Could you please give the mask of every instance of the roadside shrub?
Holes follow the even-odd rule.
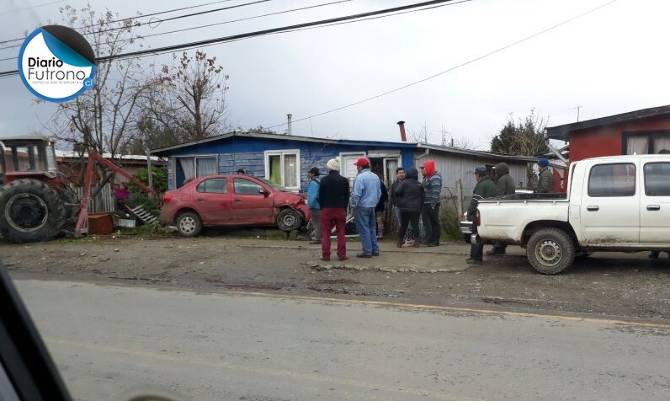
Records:
[[[153,189],[158,193],[164,193],[167,189],[167,169],[164,167],[152,167]],[[148,172],[147,168],[141,168],[134,173],[134,177],[146,185],[148,185]],[[138,186],[130,181],[129,186],[130,191],[134,193],[140,193],[142,192]]]
[[[457,211],[451,207],[447,206],[442,209],[440,214],[440,218],[441,226],[444,236],[448,239],[453,240],[462,240],[462,235],[460,231],[460,220]]]
[[[127,202],[129,207],[134,208],[140,205],[146,210],[154,214],[160,213],[160,204],[158,200],[150,198],[147,194],[140,192],[131,192]]]

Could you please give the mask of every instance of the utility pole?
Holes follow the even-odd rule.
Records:
[[[579,122],[580,114],[580,109],[584,106],[580,105],[578,105],[572,109],[576,109],[576,122]]]

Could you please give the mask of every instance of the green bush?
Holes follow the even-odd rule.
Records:
[[[140,205],[146,210],[154,214],[160,213],[160,205],[159,200],[150,198],[147,194],[140,192],[131,192],[127,202],[127,205],[134,208]]]
[[[167,169],[164,167],[152,167],[152,175],[153,183],[152,181],[153,189],[158,193],[164,193],[167,189]],[[134,177],[146,185],[148,185],[148,172],[147,168],[142,168],[135,171]],[[141,189],[135,184],[130,181],[129,186],[130,191],[134,193],[142,193]]]
[[[441,210],[440,216],[441,226],[444,236],[448,239],[453,240],[462,240],[462,234],[460,230],[460,220],[457,211],[450,207],[446,207]]]

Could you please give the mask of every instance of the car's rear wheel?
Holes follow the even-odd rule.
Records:
[[[291,209],[284,209],[278,214],[277,219],[277,225],[279,229],[283,231],[288,232],[299,229],[303,224],[303,217],[300,213],[295,210]]]
[[[201,232],[202,228],[202,224],[201,220],[197,214],[193,212],[183,212],[176,218],[175,224],[180,235],[187,237],[192,237],[197,236]]]
[[[563,230],[556,228],[549,228],[539,230],[532,235],[529,240],[527,246],[527,257],[531,265],[537,272],[550,275],[559,273],[571,266],[574,260],[576,251],[574,242],[570,236]]]

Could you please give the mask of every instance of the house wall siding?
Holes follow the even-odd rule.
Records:
[[[225,174],[234,172],[240,168],[244,168],[248,173],[261,177],[265,177],[265,151],[274,151],[294,149],[298,149],[300,153],[300,175],[301,189],[305,189],[307,185],[306,171],[315,166],[321,170],[322,174],[326,174],[326,163],[332,158],[338,157],[342,152],[366,152],[372,150],[386,150],[400,152],[402,166],[414,165],[414,146],[409,144],[404,148],[381,142],[373,142],[362,144],[306,142],[291,140],[235,137],[221,141],[195,145],[175,150],[169,154],[169,187],[173,190],[176,186],[176,157],[182,157],[204,155],[218,155],[218,173]]]
[[[585,129],[571,132],[569,136],[570,146],[570,161],[573,162],[593,157],[623,155],[623,132],[633,134],[638,133],[642,134],[650,131],[665,130],[670,130],[670,118],[666,117],[648,118],[647,119]]]

